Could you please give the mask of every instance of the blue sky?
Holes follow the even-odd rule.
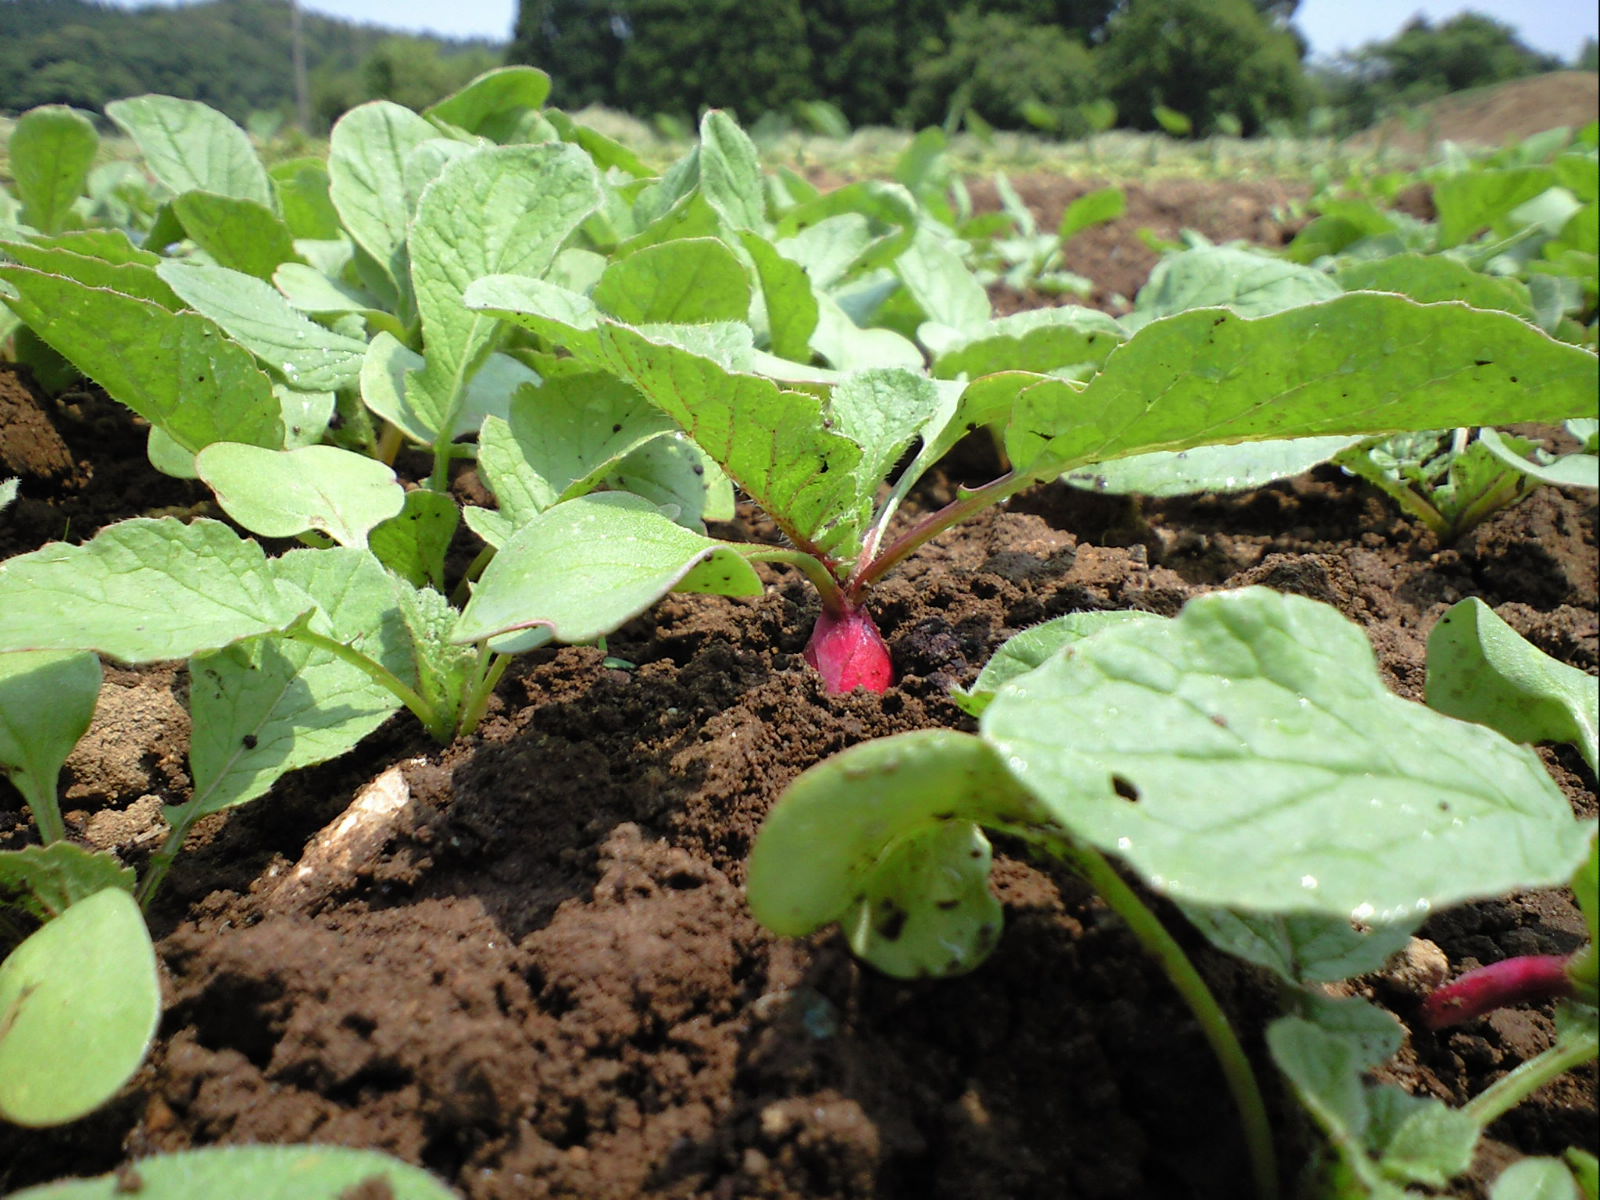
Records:
[[[1294,22],[1309,41],[1315,56],[1328,56],[1394,35],[1412,16],[1421,13],[1436,23],[1466,9],[1484,13],[1516,28],[1525,44],[1570,61],[1585,37],[1595,37],[1600,23],[1594,0],[1477,0],[1473,3],[1455,3],[1448,0],[1302,0]],[[422,30],[450,36],[509,39],[517,0],[317,0],[301,0],[307,10],[397,29]],[[149,0],[113,0],[128,8]]]

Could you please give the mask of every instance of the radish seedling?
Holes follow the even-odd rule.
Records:
[[[896,976],[943,975],[975,968],[999,941],[999,908],[987,888],[987,828],[1005,832],[1083,872],[1159,961],[1202,1023],[1242,1112],[1263,1196],[1276,1188],[1270,1134],[1251,1072],[1220,1009],[1176,944],[1102,856],[1112,856],[1158,894],[1174,899],[1212,941],[1283,976],[1302,1012],[1284,1035],[1292,1064],[1355,1037],[1346,1059],[1387,1048],[1392,1020],[1330,1009],[1303,985],[1374,970],[1429,912],[1443,905],[1566,880],[1591,851],[1592,823],[1578,821],[1534,754],[1489,729],[1450,718],[1387,692],[1364,634],[1331,608],[1297,597],[1249,589],[1193,599],[1178,617],[1052,623],[1053,653],[1030,643],[965,696],[981,714],[977,736],[941,731],[904,734],[854,747],[801,774],[770,813],[748,860],[748,894],[754,915],[773,931],[798,936],[838,922],[858,955]]]

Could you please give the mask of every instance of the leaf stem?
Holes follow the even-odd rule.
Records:
[[[284,635],[325,650],[349,665],[356,668],[397,697],[422,723],[440,744],[448,744],[454,736],[454,727],[447,714],[442,713],[419,693],[382,665],[351,647],[329,636],[321,634],[302,623],[288,628]]]
[[[1186,954],[1154,914],[1126,884],[1102,854],[1085,844],[1074,842],[1065,846],[1065,854],[1111,908],[1121,916],[1137,939],[1155,959],[1196,1018],[1219,1063],[1228,1088],[1237,1107],[1253,1170],[1256,1191],[1261,1200],[1273,1200],[1278,1194],[1278,1173],[1272,1135],[1265,1104],[1252,1068],[1222,1008]]]
[[[465,692],[456,729],[457,734],[464,735],[473,733],[482,719],[489,700],[509,664],[511,655],[493,653],[484,645],[480,647],[478,660],[473,671],[474,677]]]
[[[48,790],[41,781],[36,793],[31,789],[24,790],[24,797],[28,802],[43,845],[48,845],[56,841],[65,840],[67,834],[59,803],[54,791],[56,780],[52,778]]]
[[[1596,1057],[1600,1049],[1600,1040],[1591,1029],[1574,1037],[1558,1039],[1555,1045],[1524,1062],[1465,1105],[1462,1110],[1482,1128],[1486,1128],[1506,1112],[1548,1082]]]
[[[846,596],[838,581],[819,558],[805,551],[775,548],[734,546],[750,561],[774,562],[794,567],[807,577],[819,594],[824,611],[837,617],[844,614],[846,607]]]
[[[847,599],[857,601],[866,589],[933,537],[988,507],[1001,503],[1035,481],[1031,476],[1020,476],[1014,471],[1010,471],[978,489],[961,488],[955,500],[918,521],[898,536],[879,554],[859,564],[844,588]]]

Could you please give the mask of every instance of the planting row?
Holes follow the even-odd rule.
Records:
[[[0,1117],[36,1126],[76,1119],[114,1095],[145,1054],[160,1009],[153,953],[140,915],[199,818],[263,796],[285,772],[344,754],[404,706],[441,743],[473,731],[511,656],[551,643],[599,641],[676,589],[743,597],[761,592],[760,562],[799,570],[817,589],[820,612],[805,655],[832,691],[891,688],[895,666],[872,617],[872,586],[940,532],[1041,482],[1156,495],[1250,488],[1330,460],[1375,483],[1447,541],[1538,485],[1596,487],[1596,155],[1592,128],[1488,162],[1450,162],[1433,184],[1439,220],[1420,223],[1377,203],[1393,180],[1352,181],[1282,255],[1194,240],[1172,248],[1124,318],[1072,305],[995,318],[984,282],[1061,285],[1072,234],[1121,210],[1117,193],[1095,193],[1044,236],[1022,211],[979,217],[941,167],[937,137],[917,140],[893,182],[860,181],[823,194],[792,172],[767,173],[734,121],[710,112],[695,147],[658,177],[625,149],[544,105],[549,81],[526,68],[492,72],[423,114],[376,101],[340,120],[324,159],[264,164],[244,132],[204,105],[151,95],[107,107],[143,155],[139,175],[93,167],[99,135],[78,113],[42,108],[20,119],[9,149],[18,195],[0,198],[0,287],[15,353],[46,380],[85,374],[148,422],[151,463],[209,486],[228,521],[137,518],[0,563],[0,764],[30,804],[42,846],[0,853],[0,887],[38,927],[0,966]],[[1436,906],[1575,879],[1594,940],[1594,837],[1522,742],[1572,741],[1595,767],[1595,681],[1538,653],[1471,601],[1434,629],[1427,708],[1387,694],[1360,631],[1312,602],[1253,591],[1197,599],[1179,618],[1078,616],[1020,635],[960,698],[981,721],[977,736],[930,731],[858,747],[802,776],[772,815],[750,862],[751,907],[772,930],[798,935],[838,920],[863,958],[896,976],[972,969],[999,933],[983,827],[1001,829],[1077,866],[1130,922],[1201,1019],[1238,1100],[1263,1196],[1278,1185],[1259,1089],[1226,1019],[1174,942],[1103,856],[1176,901],[1213,942],[1284,976],[1291,997],[1268,1045],[1345,1166],[1346,1195],[1388,1196],[1462,1171],[1484,1125],[1541,1080],[1596,1053],[1594,954],[1518,966],[1432,1002],[1439,1023],[1533,996],[1564,996],[1570,1015],[1556,1049],[1465,1112],[1360,1085],[1360,1073],[1399,1044],[1393,1019],[1356,1001],[1332,1003],[1309,985],[1375,969]],[[193,791],[142,874],[69,842],[56,798],[59,769],[94,713],[102,656],[129,663],[189,660]],[[987,430],[1005,470],[917,520],[896,519],[916,482],[960,440]],[[782,543],[729,542],[706,534],[741,496],[768,514]],[[1494,426],[1564,422],[1579,451],[1557,457]],[[473,460],[495,507],[461,505],[450,490],[453,467]],[[218,1153],[203,1169],[278,1172],[281,1160]],[[427,456],[417,479],[394,470],[404,446]],[[470,542],[477,557],[452,576],[448,552]],[[430,1182],[395,1178],[396,1195],[429,1195]],[[274,556],[250,535],[302,543]]]

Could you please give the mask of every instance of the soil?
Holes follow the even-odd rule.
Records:
[[[884,695],[827,696],[800,656],[817,604],[803,582],[774,568],[759,599],[672,596],[609,640],[620,670],[593,647],[544,649],[515,663],[478,734],[441,749],[402,713],[341,760],[285,778],[269,797],[212,819],[193,838],[152,912],[166,1013],[148,1061],[112,1104],[74,1125],[42,1132],[0,1127],[0,1192],[68,1174],[107,1172],[129,1157],[214,1143],[319,1141],[382,1149],[431,1169],[472,1200],[574,1197],[597,1200],[1230,1198],[1247,1193],[1242,1143],[1220,1077],[1194,1022],[1124,928],[1077,878],[1000,848],[994,879],[1007,924],[995,955],[966,978],[903,984],[859,966],[835,932],[798,942],[771,937],[751,919],[741,893],[745,855],[767,809],[798,772],[850,744],[909,729],[972,726],[947,698],[1010,633],[1066,611],[1138,607],[1169,615],[1200,592],[1258,583],[1328,601],[1367,629],[1394,690],[1419,697],[1427,629],[1450,602],[1476,594],[1547,652],[1597,672],[1596,511],[1591,499],[1546,488],[1445,548],[1356,481],[1323,470],[1249,493],[1144,503],[1045,486],[944,536],[887,578],[873,602],[902,678]],[[0,447],[23,496],[0,523],[0,552],[8,555],[139,512],[209,512],[203,490],[149,469],[138,423],[91,390],[49,398],[0,369]],[[187,798],[182,670],[109,668],[95,724],[63,779],[73,830],[141,866],[151,849],[157,805]],[[1414,1091],[1460,1103],[1551,1042],[1551,1010],[1508,1011],[1437,1035],[1415,1027],[1388,1075]],[[1549,890],[1464,906],[1432,918],[1422,931],[1457,969],[1531,951],[1570,952],[1583,930],[1569,893]],[[1599,1145],[1593,1065],[1560,1080],[1497,1123],[1460,1195],[1474,1197],[1509,1159]],[[1130,188],[1130,222],[1164,211],[1215,238],[1282,242],[1275,190],[1189,182]],[[1288,1174],[1303,1166],[1312,1137],[1263,1054],[1261,1031],[1276,1009],[1271,981],[1181,933],[1244,1035],[1268,1088]],[[991,448],[971,441],[933,472],[914,501],[927,507],[996,472]],[[1594,779],[1574,753],[1545,749],[1545,760],[1580,812],[1594,813]],[[1107,297],[1134,293],[1141,257],[1075,263]],[[1404,972],[1356,984],[1410,1024],[1419,998]],[[0,782],[0,845],[22,845],[30,830],[19,796]],[[1070,197],[1052,182],[1022,181],[1047,222]],[[353,807],[362,816],[353,841],[318,835]],[[750,513],[718,533],[762,536]]]
[[[1600,118],[1600,75],[1593,71],[1568,70],[1529,77],[1442,97],[1403,117],[1396,117],[1350,139],[1350,146],[1386,146],[1402,152],[1425,153],[1445,139],[1466,146],[1496,148],[1561,125],[1576,130]]]

